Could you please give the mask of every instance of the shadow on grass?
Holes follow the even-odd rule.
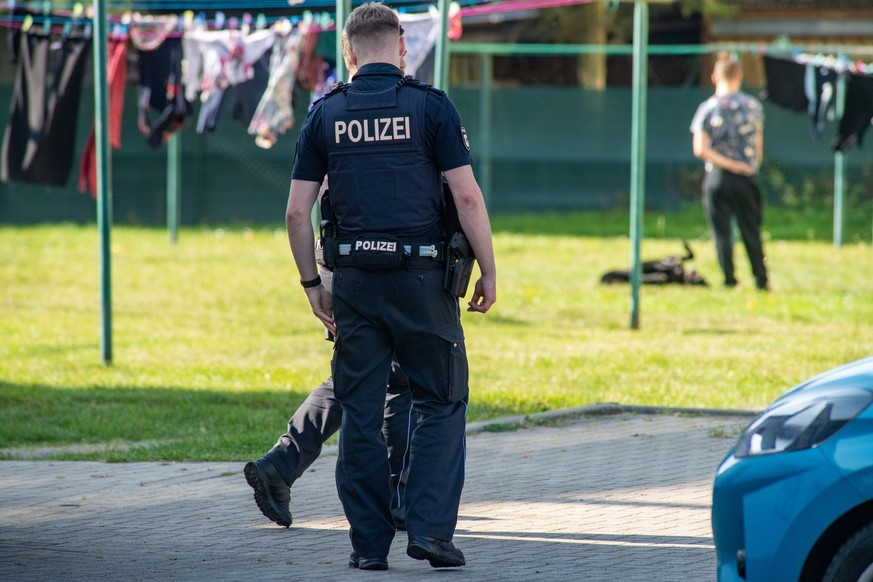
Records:
[[[61,388],[46,385],[0,382],[0,458],[23,458],[22,449],[33,450],[32,456],[49,459],[118,461],[222,461],[255,458],[267,451],[287,428],[287,421],[310,392],[283,390],[192,389],[179,387],[83,387]],[[474,411],[477,421],[520,412],[503,407],[477,405]]]

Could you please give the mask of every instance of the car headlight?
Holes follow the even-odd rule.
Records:
[[[739,458],[807,449],[820,444],[859,414],[873,402],[873,395],[870,391],[858,389],[839,389],[815,393],[788,396],[783,402],[777,402],[754,421],[749,426],[742,434],[735,448],[734,455]]]

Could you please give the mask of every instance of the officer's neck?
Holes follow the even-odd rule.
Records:
[[[401,56],[395,51],[383,51],[370,55],[358,55],[357,63],[358,69],[368,64],[388,64],[400,68],[401,62]]]

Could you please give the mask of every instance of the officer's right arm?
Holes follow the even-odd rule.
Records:
[[[289,241],[301,281],[309,281],[315,279],[318,275],[313,245],[314,235],[311,219],[311,212],[319,190],[320,182],[292,179],[286,211],[286,225]],[[336,328],[330,310],[326,309],[322,300],[321,285],[305,289],[309,302],[314,314],[332,333],[336,334]]]
[[[496,301],[496,266],[493,249],[490,222],[482,193],[475,179],[470,165],[464,165],[457,168],[445,171],[444,174],[452,192],[462,229],[472,248],[480,270],[480,277],[475,286],[472,298],[468,305],[468,310],[483,313],[487,312]]]

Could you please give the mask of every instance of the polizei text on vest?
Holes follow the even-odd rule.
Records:
[[[363,119],[341,120],[335,121],[335,144],[348,143],[393,141],[407,140],[411,138],[410,125],[410,117],[390,117]]]

